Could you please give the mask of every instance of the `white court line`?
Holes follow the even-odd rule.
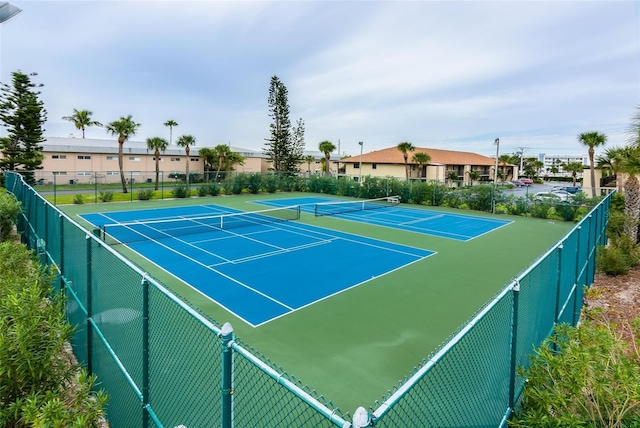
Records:
[[[418,218],[414,220],[409,221],[400,223],[397,224],[401,225],[409,225],[423,222],[428,221],[439,218],[441,218],[445,217],[445,213],[440,215],[432,216],[433,217],[422,218]]]
[[[141,233],[136,231],[136,233],[140,233],[143,237],[144,236],[150,241],[167,249],[181,256],[186,259],[191,261],[239,285],[257,294],[262,296],[287,309],[291,311],[293,310],[293,308],[254,288],[237,280],[234,278],[197,260],[182,253],[174,249],[169,246],[164,244],[159,241],[149,237]],[[195,247],[202,251],[205,251],[197,247]],[[175,238],[176,239],[183,242],[182,240]],[[191,244],[185,242],[186,244],[191,245]],[[216,256],[216,254],[212,254]]]

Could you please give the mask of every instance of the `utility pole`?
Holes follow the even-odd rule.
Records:
[[[519,175],[522,175],[523,170],[523,166],[524,152],[530,148],[526,147],[518,147],[520,156],[520,164]]]

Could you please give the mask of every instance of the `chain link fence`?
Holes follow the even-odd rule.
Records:
[[[67,296],[67,316],[76,329],[72,344],[78,360],[99,377],[100,384],[109,394],[108,417],[112,427],[277,427],[345,427],[490,427],[503,426],[518,403],[525,380],[516,374],[516,367],[528,367],[531,350],[550,334],[556,322],[577,323],[582,303],[583,289],[594,281],[596,247],[605,243],[610,196],[605,197],[561,240],[504,288],[442,346],[428,357],[402,382],[391,390],[384,401],[355,411],[353,418],[291,377],[233,335],[232,329],[204,316],[64,214],[44,199],[17,174],[7,172],[5,186],[21,202],[24,213],[17,221],[23,241],[36,251],[42,261],[58,268],[58,290]]]

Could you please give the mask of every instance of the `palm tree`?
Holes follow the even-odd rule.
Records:
[[[159,171],[160,151],[164,152],[167,149],[168,143],[165,139],[158,137],[154,137],[150,138],[147,138],[146,142],[148,150],[154,150],[155,164],[155,190],[158,190],[159,175]]]
[[[402,142],[397,145],[397,149],[402,152],[404,160],[405,166],[406,180],[410,179],[409,178],[408,161],[408,152],[412,152],[416,149],[415,148],[412,143],[408,142]]]
[[[423,170],[423,166],[428,164],[431,160],[431,156],[428,153],[424,152],[419,152],[414,154],[411,161],[417,163],[419,167],[420,175],[422,175]],[[424,177],[426,177],[426,168],[424,171]]]
[[[563,170],[568,171],[566,172],[571,172],[573,181],[573,186],[575,187],[576,186],[577,176],[578,173],[583,171],[584,165],[580,162],[571,162],[567,163],[563,163],[562,166]]]
[[[620,176],[619,178],[617,173],[621,172],[621,164],[622,160],[625,156],[626,151],[629,151],[628,147],[620,148],[622,147],[613,147],[605,149],[603,155],[599,156],[597,160],[596,168],[602,169],[604,171],[610,171],[611,174],[616,175],[616,183],[618,192],[622,193],[623,187],[623,182]]]
[[[124,175],[123,164],[123,146],[125,141],[136,134],[137,130],[140,126],[140,124],[133,121],[131,114],[126,117],[122,117],[118,120],[107,124],[105,128],[108,133],[113,136],[118,136],[119,151],[118,152],[119,167],[123,192],[123,193],[127,193],[127,189]]]
[[[450,184],[452,184],[459,181],[461,179],[455,171],[450,171],[447,176],[447,178],[450,182]]]
[[[513,163],[512,160],[513,160],[513,156],[508,154],[503,154],[499,156],[498,161],[501,167],[502,171],[502,177],[503,181],[506,176],[506,166],[511,163]],[[497,175],[500,176],[500,170]]]
[[[204,182],[208,182],[209,177],[210,175],[210,171],[213,171],[213,164],[217,158],[217,154],[212,148],[204,147],[198,151],[199,157],[203,160],[204,170]]]
[[[336,149],[336,146],[331,142],[327,140],[323,141],[319,144],[319,150],[324,153],[325,157],[325,173],[328,177],[330,174],[330,156],[332,152]]]
[[[310,177],[311,175],[311,163],[315,161],[315,160],[314,156],[310,155],[308,155],[303,159],[307,162],[308,166],[308,173]]]
[[[178,126],[178,123],[174,120],[170,119],[164,123],[164,126],[166,126],[170,128],[170,137],[169,144],[172,144],[172,128]]]
[[[592,194],[595,195],[595,165],[594,158],[595,148],[606,144],[607,139],[606,135],[594,131],[590,132],[581,133],[578,137],[578,141],[584,146],[589,148],[588,152],[591,172],[590,175]]]
[[[82,130],[82,138],[85,139],[85,128],[88,126],[96,126],[103,127],[102,123],[95,121],[91,119],[93,112],[86,110],[80,110],[74,109],[72,116],[65,116],[61,119],[66,120],[74,123],[77,130]]]
[[[223,144],[215,146],[213,150],[216,154],[218,159],[218,168],[216,174],[216,181],[219,181],[220,173],[222,167],[225,160],[231,153],[230,146]]]
[[[189,156],[190,150],[190,146],[195,146],[196,142],[195,136],[188,135],[184,135],[179,137],[176,144],[181,147],[184,147],[186,155],[186,178],[185,176],[187,190],[189,186],[190,176],[189,167],[190,161]]]
[[[475,170],[470,170],[465,173],[469,176],[470,183],[470,187],[472,187],[474,181],[475,181],[479,180],[480,176],[479,172]]]
[[[623,151],[619,166],[621,172],[624,172],[628,177],[624,184],[625,202],[625,216],[624,231],[634,245],[638,240],[638,226],[640,215],[640,182],[637,177],[640,173],[640,147],[635,146],[633,147],[626,147]]]

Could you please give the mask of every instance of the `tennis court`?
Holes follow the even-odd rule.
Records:
[[[463,241],[469,241],[513,222],[508,220],[467,215],[445,213],[438,211],[401,207],[397,206],[400,201],[395,197],[364,201],[360,200],[350,201],[342,199],[323,197],[303,197],[296,198],[261,200],[255,202],[266,206],[280,207],[290,205],[299,205],[303,211],[319,216],[329,215],[347,220],[387,227]]]
[[[129,211],[83,214],[82,218],[105,231],[105,239],[117,245],[125,245],[254,327],[261,325],[431,256],[435,252],[427,250],[333,230],[329,230],[294,221],[300,218],[300,206],[288,206],[248,213],[215,204]],[[309,275],[309,267],[330,259],[332,263],[322,265],[321,275]]]

